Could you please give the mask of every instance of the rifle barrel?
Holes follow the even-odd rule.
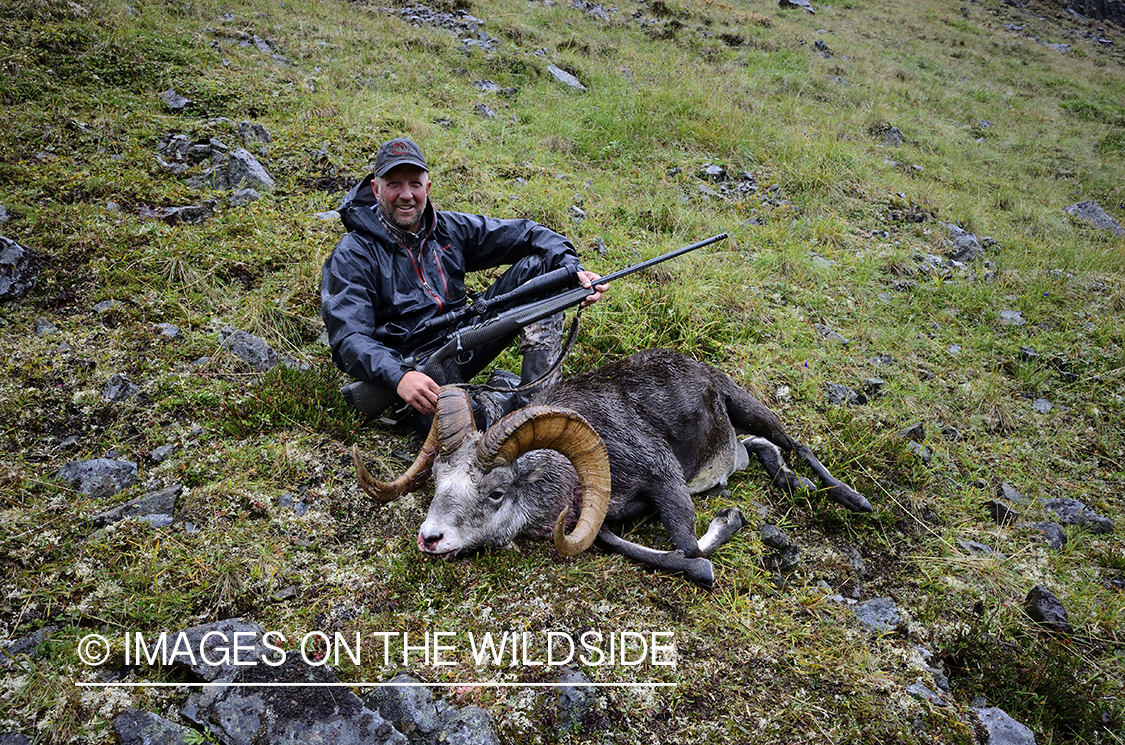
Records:
[[[728,238],[728,234],[724,232],[684,247],[625,268],[610,274],[595,281],[595,285],[605,284],[618,279],[692,251]]]

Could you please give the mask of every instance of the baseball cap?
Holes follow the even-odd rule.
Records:
[[[382,144],[377,151],[374,168],[374,175],[380,178],[392,169],[400,165],[407,164],[415,166],[428,171],[425,159],[418,145],[412,140],[408,138],[395,138]]]

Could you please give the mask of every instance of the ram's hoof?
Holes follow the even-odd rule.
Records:
[[[873,507],[870,503],[864,496],[853,489],[843,484],[839,484],[830,488],[828,491],[830,497],[839,504],[852,511],[857,512],[869,513],[873,511]]]
[[[728,532],[726,534],[728,537],[749,524],[741,511],[738,507],[728,507],[717,512],[711,522],[708,531],[719,528],[725,528]]]
[[[709,590],[713,589],[715,577],[713,565],[710,560],[703,558],[687,559],[682,573],[686,578],[703,588]]]

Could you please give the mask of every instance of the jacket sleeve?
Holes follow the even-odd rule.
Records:
[[[321,287],[321,314],[326,326],[334,362],[340,369],[353,378],[395,388],[403,375],[412,368],[406,364],[400,354],[376,340],[373,335],[379,316],[377,292],[379,285],[376,266],[369,252],[352,233],[344,236],[323,266]]]
[[[459,213],[444,213],[451,222],[450,229],[461,232],[464,236],[466,271],[475,271],[512,263],[526,256],[533,255],[543,259],[546,271],[564,267],[577,271],[582,269],[576,248],[566,237],[534,221],[523,219],[498,219],[484,216]]]

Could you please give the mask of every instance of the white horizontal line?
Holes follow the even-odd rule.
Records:
[[[510,682],[494,681],[453,683],[423,683],[369,682],[347,683],[307,682],[303,683],[271,682],[215,682],[193,683],[159,682],[84,682],[80,681],[75,684],[80,687],[225,687],[231,686],[244,687],[345,687],[349,688],[386,687],[457,687],[474,688],[497,687],[606,687],[675,687],[680,684],[673,682],[625,682],[621,683],[603,682],[571,683],[547,682]]]

